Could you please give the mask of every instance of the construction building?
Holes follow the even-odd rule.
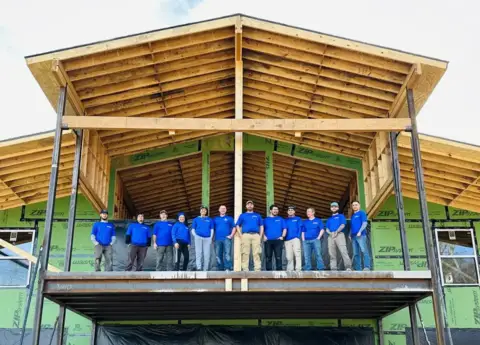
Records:
[[[56,131],[0,142],[0,298],[2,302],[0,329],[2,345],[17,344],[22,336],[25,344],[105,344],[168,343],[172,341],[215,343],[266,343],[319,344],[324,339],[344,344],[450,344],[472,344],[480,334],[480,293],[478,267],[480,227],[480,149],[475,146],[418,134],[416,117],[448,67],[445,61],[240,15],[225,17],[26,57],[31,72],[58,114]],[[351,202],[358,199],[370,218],[369,237],[373,262],[372,272],[240,272],[240,237],[234,239],[234,272],[153,272],[155,255],[150,249],[146,261],[147,272],[124,272],[127,246],[123,243],[124,229],[139,211],[152,223],[163,208],[173,215],[182,210],[191,218],[197,215],[200,205],[207,205],[214,216],[222,203],[236,219],[243,210],[246,200],[254,200],[256,210],[266,217],[269,205],[276,203],[284,216],[287,205],[296,204],[298,216],[304,217],[307,207],[314,206],[322,219],[329,216],[329,202],[337,201],[347,218],[352,215]],[[120,239],[114,247],[114,272],[93,272],[93,249],[89,232],[101,209],[108,209]]]

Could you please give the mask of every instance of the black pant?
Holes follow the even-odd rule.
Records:
[[[272,261],[273,253],[275,256],[275,260],[276,266],[275,270],[280,271],[282,270],[282,254],[284,242],[283,240],[277,240],[268,240],[264,243],[266,262],[266,270],[271,272],[272,268]]]
[[[182,271],[186,271],[187,269],[188,264],[189,260],[189,254],[188,243],[184,242],[178,241],[179,247],[177,250],[176,257],[175,270],[177,271],[179,270],[180,262],[181,255],[183,254],[183,262]]]
[[[147,251],[147,247],[145,246],[138,246],[131,244],[129,250],[128,263],[126,269],[126,271],[131,271],[133,267],[134,262],[136,261],[136,271],[141,271],[143,270],[143,266]]]

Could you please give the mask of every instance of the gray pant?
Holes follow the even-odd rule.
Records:
[[[196,263],[196,267],[197,271],[208,271],[209,269],[211,250],[212,238],[210,237],[205,238],[197,235],[195,235],[195,247]],[[202,258],[203,260],[203,266],[202,263]]]
[[[156,250],[156,271],[172,271],[173,269],[173,246],[158,246]]]
[[[302,259],[301,246],[301,242],[299,238],[295,238],[285,242],[286,256],[287,260],[287,271],[293,271],[295,266],[295,271],[301,271],[302,267]]]
[[[348,254],[346,243],[346,239],[344,233],[340,232],[334,239],[332,234],[328,238],[328,248],[330,259],[330,270],[337,270],[337,246],[344,262],[345,269],[351,269],[352,265],[351,259]]]
[[[142,271],[143,269],[143,265],[146,255],[147,251],[147,247],[145,245],[144,247],[138,246],[131,244],[129,250],[128,265],[127,263],[126,271],[131,271],[133,267],[134,262],[136,261],[136,271]]]
[[[107,246],[103,246],[99,244],[95,246],[94,254],[95,258],[95,271],[101,271],[101,267],[100,269],[102,258],[102,254],[105,258],[104,269],[106,271],[113,271],[113,252],[112,247],[111,245]]]

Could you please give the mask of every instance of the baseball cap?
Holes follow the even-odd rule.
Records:
[[[108,214],[108,210],[104,209],[103,208],[100,212],[100,214]]]
[[[294,210],[297,208],[293,205],[289,205],[288,208],[288,210],[292,209],[290,210]]]
[[[249,200],[245,203],[248,204],[250,203],[253,204],[255,203],[251,200]]]
[[[332,207],[334,206],[339,207],[339,206],[338,202],[333,202],[329,205]]]

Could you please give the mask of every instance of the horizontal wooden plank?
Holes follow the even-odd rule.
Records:
[[[93,117],[63,116],[63,127],[66,129],[107,129],[118,130],[122,129],[139,130],[176,130],[236,132],[245,131],[306,131],[310,132],[333,131],[341,132],[344,131],[353,132],[376,131],[401,131],[407,129],[410,125],[410,120],[403,118],[375,119],[230,119],[160,118],[154,118],[144,117],[140,118],[126,117],[107,117],[99,116]]]

